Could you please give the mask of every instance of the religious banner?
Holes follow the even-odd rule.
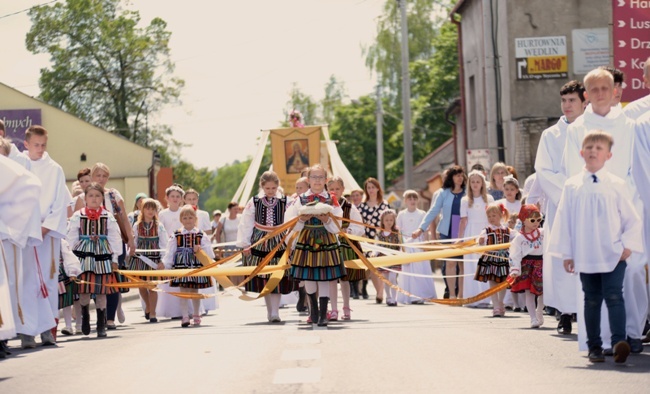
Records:
[[[6,137],[12,141],[21,152],[25,149],[23,143],[27,129],[33,125],[42,125],[41,120],[41,109],[18,109],[16,110],[0,110],[0,118],[4,121],[6,132]]]
[[[273,169],[277,174],[280,179],[281,185],[286,195],[292,195],[295,191],[295,181],[300,178],[302,172],[312,165],[320,163],[321,159],[321,146],[320,142],[321,132],[321,126],[310,126],[301,128],[292,128],[274,129],[270,131]]]

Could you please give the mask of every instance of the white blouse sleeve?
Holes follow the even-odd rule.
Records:
[[[238,229],[236,245],[237,247],[246,248],[251,245],[251,240],[255,223],[255,205],[252,198],[247,204],[244,209],[243,213],[240,215],[240,219]]]
[[[341,220],[337,220],[333,218],[330,218],[329,222],[324,224],[325,229],[326,229],[331,233],[338,234],[340,230],[341,222]],[[335,206],[332,212],[332,215],[336,217],[341,217],[343,216],[343,212],[341,207],[339,206]]]
[[[509,250],[510,265],[510,269],[517,271],[521,274],[521,262],[524,256],[523,245],[523,241],[522,238],[524,237],[518,234],[511,243]]]
[[[161,253],[161,259],[166,253],[166,251],[169,237],[163,224],[159,222],[158,225],[159,248],[163,250]]]
[[[72,251],[68,242],[64,238],[61,241],[61,252],[63,263],[64,270],[67,276],[72,277],[78,277],[82,273],[81,270],[80,262],[76,255]]]
[[[347,233],[352,235],[361,236],[365,235],[365,227],[359,224],[354,223],[350,223],[349,227],[347,229]],[[359,222],[363,222],[361,215],[358,209],[352,204],[350,212],[350,219]]]
[[[122,244],[123,246],[120,230],[116,220],[114,216],[108,211],[108,221],[107,219],[108,226],[108,232],[107,236],[110,247],[112,251],[113,262],[116,263],[118,262],[118,258],[122,253]]]
[[[464,196],[465,197],[462,197],[460,205],[460,216],[461,218],[465,218],[468,217],[469,203],[468,197]]]
[[[214,249],[213,251],[212,245],[210,240],[210,236],[203,232],[203,235],[201,239],[201,248],[210,258],[214,260],[215,258]]]
[[[80,224],[80,214],[77,210],[70,219],[68,223],[68,228],[66,237],[69,244],[73,247],[77,244],[79,240]]]
[[[299,216],[299,208],[302,207],[301,200],[298,196],[292,205],[288,207],[285,213],[284,222],[286,223]],[[298,220],[295,225],[293,229],[294,232],[298,232],[302,230],[304,226],[304,222]]]
[[[167,245],[165,253],[161,260],[163,263],[166,269],[172,269],[173,265],[173,259],[176,252],[177,247],[174,235],[167,238]]]

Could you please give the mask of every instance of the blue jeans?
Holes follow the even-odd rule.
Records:
[[[584,295],[584,316],[587,334],[587,344],[589,349],[602,348],[603,343],[600,335],[601,311],[603,300],[605,301],[608,310],[610,330],[611,330],[611,343],[612,347],[620,341],[626,340],[626,315],[623,295],[622,291],[623,283],[626,267],[626,261],[620,261],[612,272],[587,274],[588,273],[580,273],[580,278]]]

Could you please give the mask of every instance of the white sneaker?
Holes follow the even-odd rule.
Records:
[[[281,322],[281,320],[279,316],[275,315],[271,316],[270,315],[269,321],[273,323]]]
[[[533,317],[532,319],[531,317],[531,328],[539,328],[540,326],[540,324],[537,318]]]
[[[120,307],[117,310],[117,315],[119,323],[121,323],[121,324],[125,322],[125,315],[123,310],[120,305]]]
[[[75,335],[75,329],[71,327],[64,327],[61,331],[62,334],[65,335]]]
[[[541,326],[545,323],[544,322],[543,310],[541,311],[536,311],[536,315],[539,325],[540,326]]]

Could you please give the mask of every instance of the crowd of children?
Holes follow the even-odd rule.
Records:
[[[80,172],[72,194],[68,191],[61,167],[46,154],[48,132],[41,126],[31,126],[25,136],[25,153],[18,153],[8,140],[0,138],[0,164],[3,176],[0,186],[2,258],[0,266],[0,357],[8,354],[7,340],[19,334],[22,348],[34,348],[39,334],[43,345],[55,345],[60,309],[64,318],[62,335],[91,334],[90,300],[95,302],[97,337],[106,337],[116,318],[121,321],[120,294],[129,290],[118,270],[153,271],[165,269],[195,269],[203,266],[197,257],[199,249],[214,260],[213,240],[236,232],[230,255],[241,250],[243,266],[256,267],[264,262],[273,267],[286,253],[290,267],[276,284],[268,273],[253,277],[244,284],[241,291],[264,294],[268,323],[280,322],[281,296],[300,291],[298,311],[309,310],[308,322],[323,327],[330,321],[351,320],[351,298],[367,297],[366,284],[369,277],[377,290],[376,302],[391,307],[421,303],[437,298],[431,261],[386,266],[377,271],[344,267],[364,248],[368,257],[419,253],[428,240],[451,245],[468,241],[487,246],[510,244],[508,248],[450,258],[443,265],[446,298],[459,299],[469,307],[490,307],[494,318],[504,317],[507,310],[528,312],[532,329],[544,326],[544,311],[557,313],[559,334],[572,334],[573,316],[577,314],[579,343],[591,362],[602,362],[608,354],[618,363],[625,362],[629,354],[643,352],[642,338],[647,330],[648,302],[646,238],[650,228],[642,219],[649,209],[650,166],[648,168],[650,116],[647,110],[628,115],[616,100],[620,71],[601,67],[586,74],[584,85],[572,80],[560,90],[563,118],[542,134],[535,163],[536,175],[523,191],[513,168],[497,162],[488,174],[479,164],[466,174],[464,168],[454,165],[445,172],[442,189],[433,196],[428,213],[419,209],[420,195],[414,189],[403,192],[403,210],[396,212],[383,198],[383,191],[375,178],[369,178],[361,189],[344,196],[345,182],[318,165],[306,168],[293,196],[284,196],[277,174],[267,170],[259,180],[260,192],[227,221],[211,223],[208,213],[197,208],[199,193],[173,184],[165,193],[167,208],[142,193],[137,196],[133,212],[127,216],[122,195],[106,186],[110,171],[101,163]],[[216,308],[216,286],[211,276],[182,276],[163,281],[155,291],[150,287],[139,288],[145,320],[155,324],[159,317],[179,317],[181,327],[200,326],[203,312]],[[366,235],[367,245],[347,238]],[[341,316],[338,307],[339,285],[343,304]],[[492,289],[490,297],[476,297]]]

